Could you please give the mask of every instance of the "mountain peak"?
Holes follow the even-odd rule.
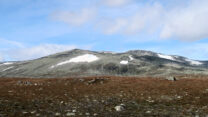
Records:
[[[74,76],[79,77],[83,76],[108,75],[112,76],[116,75],[125,76],[164,76],[172,74],[176,75],[189,74],[207,74],[208,68],[208,63],[189,59],[184,57],[167,55],[162,54],[149,51],[141,50],[133,50],[122,53],[103,52],[99,52],[79,49],[75,49],[59,53],[38,59],[29,61],[15,62],[13,64],[9,64],[1,63],[0,66],[0,77],[41,77],[45,78],[58,77],[70,77]]]

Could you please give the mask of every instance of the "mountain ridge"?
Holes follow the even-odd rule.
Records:
[[[77,49],[72,50],[58,53],[36,59],[32,60],[25,61],[11,62],[6,62],[0,63],[0,77],[15,77],[44,78],[69,77],[96,76],[102,75],[117,76],[162,76],[177,75],[196,74],[203,75],[207,75],[208,67],[208,61],[202,61],[192,60],[185,57],[174,55],[167,55],[150,51],[140,50],[132,50],[125,52],[120,53],[108,52],[104,52],[106,51],[101,52],[85,50]]]

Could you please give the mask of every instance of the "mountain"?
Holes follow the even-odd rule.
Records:
[[[19,77],[39,78],[72,77],[90,76],[107,75],[112,76],[116,75],[117,76],[158,76],[179,75],[184,75],[188,74],[192,75],[193,74],[204,75],[208,74],[208,61],[198,61],[179,56],[171,56],[153,52],[149,51],[138,50],[134,50],[122,53],[104,52],[89,51],[87,50],[74,49],[74,50],[63,52],[33,60],[26,61],[12,62],[6,62],[0,63],[0,77]]]

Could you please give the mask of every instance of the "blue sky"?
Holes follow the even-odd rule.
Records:
[[[123,0],[44,0],[0,0],[0,61],[23,60],[34,59],[51,54],[76,48],[100,51],[110,51],[121,52],[136,49],[148,50],[171,55],[179,55],[191,58],[191,59],[208,60],[208,1],[206,0]]]

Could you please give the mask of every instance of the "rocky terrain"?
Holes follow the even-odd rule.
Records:
[[[26,78],[10,78],[0,79],[0,117],[145,117],[208,117],[208,79],[204,76],[184,76],[178,77],[176,81],[171,81],[160,78],[113,77],[104,77],[71,78],[61,78],[42,79],[38,78],[34,79]],[[191,79],[187,77],[195,77]]]
[[[14,62],[0,62],[0,117],[85,117],[168,117],[208,117],[208,61],[202,61],[192,60],[184,57],[172,55],[166,55],[149,51],[135,50],[122,53],[104,52],[97,52],[77,49],[60,53],[33,60]]]
[[[99,52],[83,50],[76,49],[74,50],[68,51],[48,56],[34,60],[27,61],[13,62],[4,62],[0,63],[0,77],[9,77],[16,78],[14,77],[25,78],[55,78],[59,77],[60,78],[89,76],[101,76],[105,75],[112,76],[143,76],[147,77],[152,76],[156,77],[160,76],[181,75],[197,75],[195,74],[204,75],[208,74],[208,61],[202,61],[192,60],[184,57],[172,55],[166,55],[158,53],[151,52],[149,51],[135,50],[122,53],[104,52]]]

